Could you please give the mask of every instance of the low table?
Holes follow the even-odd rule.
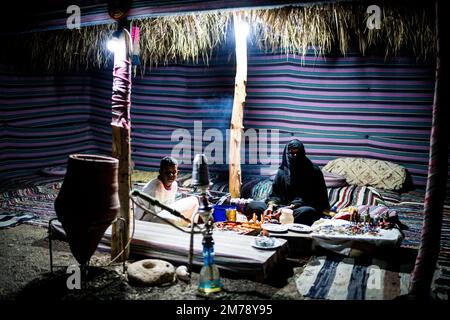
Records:
[[[233,233],[214,231],[213,236],[215,244],[215,262],[219,269],[253,278],[258,281],[262,281],[267,278],[273,268],[280,263],[284,262],[288,251],[287,241],[283,239],[279,239],[281,245],[275,249],[269,250],[257,249],[252,246],[255,236],[241,235]],[[131,244],[131,253],[141,255],[150,258],[166,260],[178,265],[188,263],[188,257],[190,238],[190,234],[182,232],[167,224],[142,221],[135,221],[135,232]],[[203,236],[197,233],[194,237],[194,250],[193,265],[200,267],[203,265],[202,242]],[[111,227],[107,229],[101,242],[102,248],[109,248],[111,240]]]
[[[297,252],[302,252],[313,251],[319,247],[345,255],[352,255],[357,251],[363,253],[368,253],[378,249],[399,247],[403,238],[402,233],[397,229],[379,229],[379,234],[375,235],[365,234],[357,234],[353,235],[334,233],[336,234],[326,234],[314,228],[315,224],[311,233],[303,233],[288,231],[283,233],[275,232],[269,232],[270,236],[286,239],[289,243],[290,253]],[[334,227],[339,227],[350,223],[348,221],[328,219],[319,220],[321,226],[330,225]]]
[[[281,233],[277,232],[269,232],[269,236],[287,240],[289,248],[289,256],[292,257],[299,256],[310,255],[312,250],[312,238],[311,233],[302,233],[290,231]]]
[[[316,247],[320,247],[345,255],[353,255],[356,253],[370,253],[376,250],[383,249],[391,249],[400,247],[403,236],[401,232],[397,228],[387,229],[383,229],[379,228],[377,234],[363,233],[365,234],[343,234],[338,232],[328,233],[317,230],[317,229],[311,233],[313,249]],[[319,222],[321,227],[326,226],[333,228],[341,228],[352,225],[348,221],[336,219],[321,219]]]

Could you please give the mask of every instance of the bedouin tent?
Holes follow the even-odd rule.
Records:
[[[264,51],[270,52],[275,50],[304,57],[311,48],[320,56],[336,50],[345,56],[351,46],[358,48],[361,54],[375,52],[390,57],[408,52],[419,61],[436,61],[435,91],[434,91],[428,172],[421,243],[412,280],[411,295],[422,297],[428,294],[438,254],[442,219],[442,210],[447,180],[448,124],[442,110],[449,98],[442,92],[447,84],[446,61],[443,57],[447,56],[442,40],[443,9],[439,10],[442,1],[436,0],[433,7],[427,3],[395,2],[380,3],[382,10],[381,14],[382,28],[367,28],[367,20],[372,14],[361,15],[368,7],[368,2],[348,1],[327,3],[310,1],[260,1],[208,1],[173,2],[148,5],[147,1],[134,1],[127,13],[127,21],[140,29],[140,58],[143,68],[178,62],[208,62],[212,51],[229,40],[227,36],[232,21],[237,17],[247,21],[251,27],[254,40]],[[61,71],[85,68],[105,68],[112,57],[105,49],[105,42],[117,28],[117,24],[110,16],[105,5],[96,4],[81,8],[80,28],[67,29],[67,13],[66,8],[28,19],[19,25],[8,25],[2,32],[2,42],[10,44],[10,50],[2,50],[2,61],[13,61],[17,59],[24,67],[52,71]],[[129,138],[119,138],[119,146],[129,150]],[[241,113],[245,98],[245,84],[239,104]],[[232,127],[242,131],[241,118]],[[232,176],[229,181],[240,181],[240,177]],[[132,95],[130,87],[121,93]],[[125,170],[124,181],[129,179]],[[233,175],[240,175],[239,168]],[[129,97],[125,101],[129,109]],[[28,59],[22,58],[29,53]]]

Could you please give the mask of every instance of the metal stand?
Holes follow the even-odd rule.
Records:
[[[49,246],[50,267],[50,271],[53,276],[53,261],[52,242],[53,234],[52,229],[52,225],[53,221],[58,220],[58,218],[53,218],[49,220],[48,230]]]
[[[122,251],[113,259],[112,259],[110,263],[114,262],[114,261],[122,255],[123,255],[125,251],[127,246],[130,244],[131,240],[131,238],[130,238],[129,242],[126,244],[122,242]],[[111,223],[114,223],[118,221],[122,221],[124,224],[124,228],[127,229],[128,227],[128,225],[126,219],[122,217],[118,217]],[[123,273],[126,273],[126,264],[125,266],[126,259],[124,259],[122,258],[123,269]],[[133,235],[130,236],[132,237]]]
[[[58,218],[53,218],[49,220],[48,230],[49,248],[50,267],[50,271],[51,275],[54,275],[53,268],[53,252],[52,248],[53,248],[52,244],[53,238],[53,231],[52,227],[55,220],[58,220]],[[86,279],[89,265],[89,261],[85,264],[81,264],[77,267],[81,270],[80,271],[81,280]],[[81,289],[83,285],[83,280],[80,283]]]
[[[194,232],[195,220],[199,217],[199,213],[197,212],[193,214],[192,219],[190,237],[190,241],[188,259],[188,264],[187,268],[189,273],[189,277],[191,277],[192,271],[192,267],[194,252],[194,243],[193,245],[194,239]]]
[[[58,220],[58,218],[53,218],[49,220],[48,228],[49,250],[50,268],[50,272],[52,275],[54,274],[53,269],[54,265],[53,264],[53,246],[52,242],[53,238],[53,231],[52,227],[55,220]],[[81,273],[82,271],[82,276],[86,277],[89,264],[89,260],[86,264],[80,265],[79,266]],[[125,225],[126,229],[128,226],[125,219],[121,217],[120,217],[116,219],[116,221],[118,220],[122,221]],[[125,259],[123,261],[123,273],[125,273],[126,272]],[[122,249],[124,249],[122,251],[116,258],[120,256],[125,250],[126,245],[124,244]],[[115,260],[111,261],[112,262]]]

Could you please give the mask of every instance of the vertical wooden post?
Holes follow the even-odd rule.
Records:
[[[243,110],[246,97],[247,67],[247,34],[241,30],[244,22],[242,17],[237,13],[233,14],[234,22],[235,39],[236,61],[236,70],[235,85],[233,105],[230,129],[230,144],[229,149],[230,153],[229,158],[229,190],[232,198],[236,198],[240,197],[241,177],[241,142],[243,130]]]
[[[444,43],[444,26],[446,19],[441,0],[435,0],[436,23],[435,21],[437,55],[436,56],[436,76],[434,98],[432,112],[432,126],[430,140],[430,154],[428,170],[428,176],[424,204],[424,217],[421,235],[421,242],[410,282],[409,298],[422,299],[429,299],[435,271],[439,256],[440,248],[440,240],[443,216],[443,207],[445,200],[445,192],[447,180],[449,141],[449,127],[448,116],[444,113],[449,104],[449,100],[447,92],[449,77],[448,68],[448,48]]]
[[[129,256],[129,247],[125,247],[126,246],[130,237],[130,224],[132,221],[129,193],[131,189],[131,180],[129,166],[131,162],[130,151],[130,133],[127,129],[115,126],[113,126],[112,129],[113,143],[112,152],[112,156],[119,160],[118,178],[120,209],[117,221],[113,224],[111,246],[111,258],[113,259],[121,253],[124,248],[125,248],[125,252],[116,260],[121,261],[127,260]]]
[[[113,90],[112,103],[113,114],[112,125],[112,156],[119,160],[119,164],[118,175],[120,210],[117,221],[113,225],[112,229],[111,250],[111,258],[114,259],[120,254],[117,260],[123,262],[129,258],[129,247],[126,246],[130,238],[130,230],[132,221],[130,201],[131,180],[130,171],[131,158],[130,137],[130,106],[131,84],[130,37],[129,33],[124,29],[119,39],[120,44],[114,54]],[[125,247],[125,252],[121,252]]]

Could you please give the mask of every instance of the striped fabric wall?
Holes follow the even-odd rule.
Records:
[[[136,169],[147,170],[156,170],[162,157],[173,154],[180,162],[180,170],[191,170],[193,156],[197,153],[201,153],[210,143],[209,135],[214,136],[224,137],[230,121],[232,107],[235,69],[233,61],[226,58],[216,58],[209,66],[201,65],[182,65],[154,68],[143,77],[138,76],[133,79],[131,116],[132,120],[132,156]],[[112,79],[109,71],[97,72],[95,83],[92,88],[92,92],[95,97],[104,97],[105,103],[96,107],[95,115],[92,119],[92,128],[98,134],[104,150],[108,149],[111,143],[109,123],[110,119],[110,114],[108,101]],[[171,153],[182,143],[187,147],[179,152]]]
[[[391,161],[405,166],[412,175],[416,185],[425,186],[427,174],[431,115],[434,87],[434,66],[416,64],[414,60],[404,58],[392,59],[387,62],[382,58],[361,57],[357,55],[350,55],[346,57],[336,57],[318,58],[308,55],[303,66],[299,58],[283,55],[264,55],[253,51],[249,60],[248,94],[244,124],[246,128],[271,128],[279,130],[281,147],[293,136],[304,141],[307,153],[315,163],[322,166],[330,160],[339,157],[364,157]]]
[[[6,66],[0,66],[0,79],[0,185],[12,178],[36,172],[44,167],[65,165],[69,154],[78,152],[91,153],[99,153],[99,148],[97,135],[91,124],[91,120],[95,115],[99,102],[97,97],[91,94],[91,78],[90,74],[47,76],[16,73]]]
[[[308,154],[315,163],[321,166],[338,157],[364,157],[391,161],[405,166],[411,174],[415,185],[424,187],[426,183],[432,103],[434,87],[434,66],[419,65],[412,59],[400,58],[385,62],[383,58],[362,58],[358,56],[320,58],[307,56],[302,66],[300,57],[262,54],[253,48],[249,55],[247,99],[244,115],[244,133],[247,138],[243,146],[245,152],[242,156],[244,175],[270,175],[276,170],[283,147],[294,136],[304,141]],[[233,64],[219,59],[206,71],[206,67],[182,66],[153,69],[144,79],[135,78],[133,88],[133,158],[138,168],[156,168],[161,156],[170,153],[179,141],[171,141],[171,135],[175,129],[187,130],[192,138],[189,142],[191,146],[200,145],[202,137],[193,133],[194,120],[201,120],[204,135],[205,130],[215,128],[225,137],[229,122],[232,103],[234,72]],[[218,170],[227,170],[226,161],[228,142],[213,146],[223,145],[223,165],[211,168]],[[194,151],[185,159],[184,169],[189,170]],[[203,152],[210,142],[203,136]],[[255,134],[259,139],[253,141]]]
[[[365,157],[392,161],[405,166],[411,173],[416,186],[425,187],[426,180],[434,80],[433,66],[419,65],[411,59],[397,59],[384,62],[384,58],[373,58],[356,56],[318,58],[308,55],[303,66],[299,57],[263,54],[255,49],[250,49],[249,56],[247,104],[244,113],[244,124],[247,141],[244,145],[243,164],[244,175],[269,175],[275,171],[284,145],[294,136],[303,140],[308,154],[315,163],[322,166],[330,160],[343,156]],[[2,70],[0,74],[1,98],[1,158],[0,178],[7,178],[46,166],[64,164],[69,153],[80,152],[111,153],[110,104],[112,76],[109,69],[76,76],[65,75],[44,77],[18,75]],[[235,70],[234,59],[223,54],[208,65],[180,65],[155,68],[133,79],[132,96],[132,156],[136,169],[156,169],[162,156],[168,155],[183,143],[187,146],[184,159],[179,153],[173,154],[181,160],[181,170],[190,170],[194,153],[211,151],[211,146],[221,146],[223,150],[215,149],[216,160],[226,161],[228,142],[213,140],[225,136],[231,116]],[[227,164],[211,165],[211,171],[227,171]],[[252,134],[259,136],[256,143],[248,144]]]

